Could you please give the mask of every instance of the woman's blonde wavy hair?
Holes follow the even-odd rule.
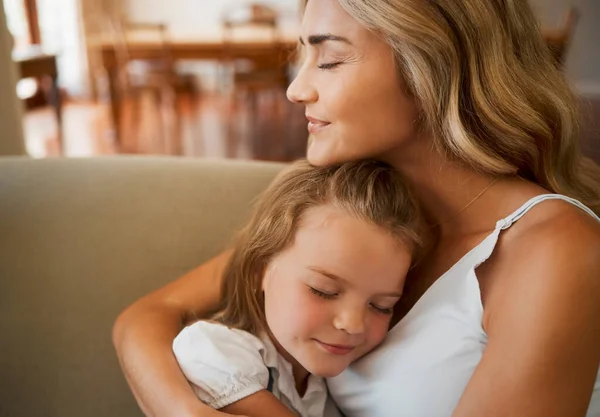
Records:
[[[347,13],[364,26],[383,37],[393,50],[400,75],[420,107],[422,125],[432,133],[438,149],[482,172],[498,175],[516,174],[549,190],[579,199],[600,215],[600,168],[581,154],[579,148],[579,114],[575,99],[562,73],[555,63],[542,37],[534,14],[527,0],[337,0]]]

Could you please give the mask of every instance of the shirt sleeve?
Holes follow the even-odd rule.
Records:
[[[220,409],[268,387],[269,372],[260,353],[266,348],[260,339],[247,332],[235,329],[230,329],[220,324],[208,322],[199,321],[183,329],[173,342],[173,351],[181,369],[191,385],[199,399],[214,409]]]

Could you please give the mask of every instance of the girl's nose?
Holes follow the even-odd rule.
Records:
[[[365,308],[353,307],[351,308],[347,308],[337,313],[334,319],[333,325],[336,329],[344,331],[349,334],[356,335],[364,333],[366,328],[366,313]]]

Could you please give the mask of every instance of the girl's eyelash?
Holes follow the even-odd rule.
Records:
[[[336,298],[338,294],[333,294],[324,292],[317,289],[309,286],[309,290],[314,294],[324,299],[330,300]],[[382,308],[377,306],[373,304],[371,304],[371,308],[373,308],[377,313],[389,315],[393,314],[393,308]]]
[[[333,299],[338,295],[336,294],[332,294],[320,291],[314,288],[309,286],[309,290],[314,294],[322,298],[329,300]]]
[[[331,63],[327,63],[319,64],[318,67],[320,69],[325,69],[323,70],[332,69],[340,65],[342,63],[340,62],[335,62]]]
[[[391,308],[382,308],[375,305],[371,304],[371,307],[377,312],[383,314],[389,315],[393,314],[393,309]]]

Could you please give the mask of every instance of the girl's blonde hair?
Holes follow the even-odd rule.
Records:
[[[553,192],[561,193],[578,199],[600,215],[600,168],[580,153],[578,139],[579,115],[574,96],[544,42],[532,10],[527,0],[337,0],[347,13],[364,26],[383,37],[393,50],[399,72],[421,109],[422,125],[432,133],[438,149],[482,172],[499,175],[515,174],[532,181]]]
[[[315,167],[303,160],[297,162],[280,174],[259,199],[249,223],[240,233],[235,241],[233,253],[224,272],[220,307],[212,319],[228,326],[256,334],[265,329],[266,323],[263,306],[262,287],[263,275],[270,260],[292,244],[296,231],[301,223],[304,213],[311,208],[331,204],[349,214],[386,230],[402,245],[414,253],[421,245],[421,219],[416,205],[399,173],[389,165],[375,161],[349,162],[339,166]]]

